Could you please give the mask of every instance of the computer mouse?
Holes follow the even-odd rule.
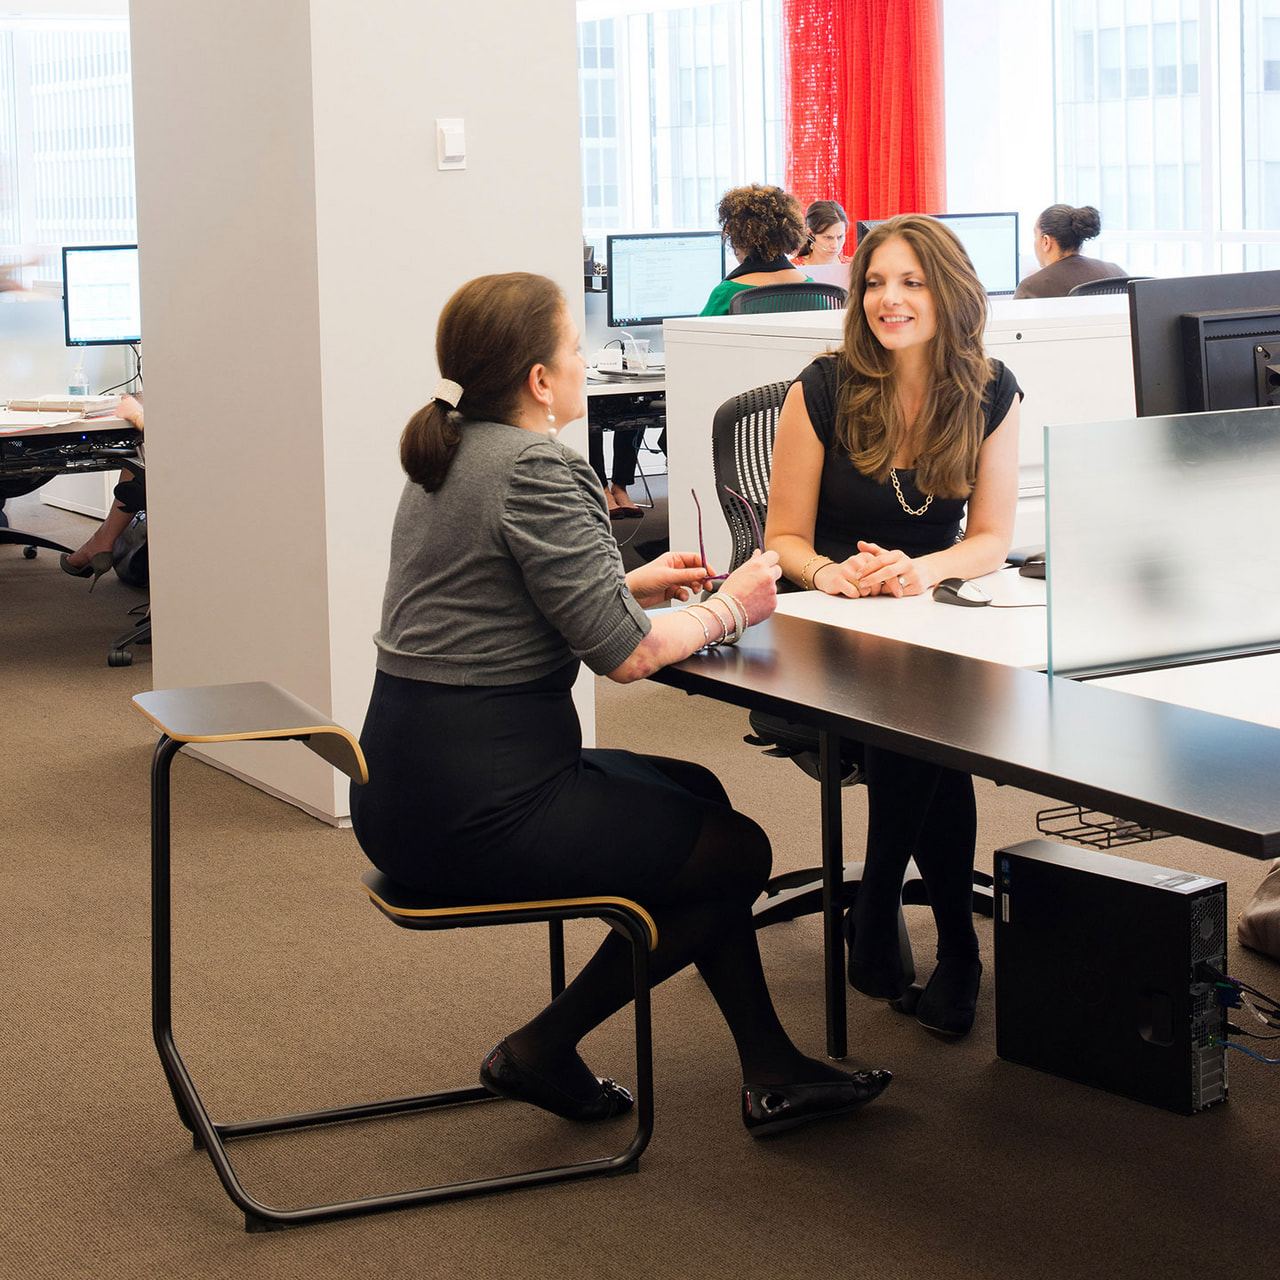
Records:
[[[946,578],[937,583],[933,589],[932,597],[936,602],[968,607],[979,607],[991,604],[991,597],[975,583],[958,578]]]
[[[1043,551],[1028,556],[1019,568],[1019,575],[1027,578],[1044,579],[1046,575],[1046,555]]]

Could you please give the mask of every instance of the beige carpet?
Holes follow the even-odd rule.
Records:
[[[107,577],[94,594],[59,572],[54,555],[0,547],[0,705],[4,707],[3,1022],[0,1038],[0,1276],[7,1280],[137,1277],[699,1277],[965,1278],[1266,1276],[1274,1273],[1280,1076],[1243,1056],[1232,1061],[1232,1102],[1196,1117],[1179,1117],[997,1060],[989,981],[972,1036],[944,1044],[883,1005],[849,995],[854,1061],[895,1070],[893,1088],[866,1111],[765,1144],[748,1139],[737,1117],[737,1070],[729,1038],[697,976],[684,973],[655,993],[657,1129],[639,1174],[251,1237],[177,1120],[148,1038],[148,765],[154,734],[128,698],[150,684],[147,649],[130,669],[108,669],[104,655],[140,597]],[[356,883],[363,861],[350,832],[331,830],[195,761],[177,761],[174,814],[178,1040],[217,1117],[228,1118],[470,1082],[484,1051],[545,998],[543,935],[536,929],[414,936],[395,929],[368,907]],[[240,1143],[248,1185],[279,1203],[390,1188],[563,1157],[619,1141],[625,1121],[585,1133],[515,1103]],[[657,687],[598,686],[600,744],[683,755],[716,768],[737,803],[771,832],[780,868],[812,862],[817,837],[816,784],[740,743],[743,714]],[[823,1046],[820,930],[813,918],[760,935],[772,987],[788,1028],[811,1053]],[[1178,839],[1140,849],[1137,857],[1228,878],[1234,915],[1263,872],[1261,865]],[[1035,797],[980,784],[980,854],[1034,834]],[[584,1046],[595,1069],[629,1079],[629,1024],[620,1016]],[[10,518],[82,539],[89,524],[26,500],[10,503]],[[1265,990],[1280,991],[1280,966],[1234,948],[1230,967]],[[866,800],[859,789],[845,793],[851,847],[857,846]],[[930,954],[927,912],[913,908],[910,922],[925,972]],[[581,957],[597,935],[588,925],[571,930],[571,952]],[[992,926],[978,922],[988,964]]]

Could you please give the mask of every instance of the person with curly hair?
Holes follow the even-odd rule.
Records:
[[[1125,269],[1115,263],[1083,256],[1080,251],[1083,243],[1098,236],[1102,230],[1099,210],[1091,206],[1075,208],[1059,203],[1046,209],[1038,217],[1035,226],[1034,252],[1041,269],[1022,279],[1015,292],[1014,298],[1043,298],[1067,296],[1074,287],[1091,280],[1127,276]]]
[[[701,316],[729,315],[731,298],[745,289],[758,286],[803,283],[810,278],[789,260],[808,240],[798,199],[775,186],[753,184],[726,191],[718,207],[718,220],[723,233],[740,265],[712,290]]]
[[[855,601],[922,595],[945,577],[970,578],[999,569],[1011,543],[1017,497],[1020,387],[1010,371],[982,349],[987,310],[985,292],[959,239],[942,222],[908,214],[880,223],[865,236],[853,259],[842,347],[808,364],[786,394],[775,442],[764,546],[777,554],[784,576],[800,587]],[[864,872],[850,917],[849,982],[865,995],[895,1001],[909,990],[898,942],[898,904],[907,862],[914,858],[926,886],[938,933],[937,965],[915,1009],[919,1022],[930,1030],[961,1037],[973,1026],[982,967],[971,907],[977,812],[969,775],[871,745],[849,744],[867,774],[869,814]]]

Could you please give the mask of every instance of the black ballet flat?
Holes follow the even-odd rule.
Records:
[[[977,959],[969,961],[940,961],[916,1006],[917,1021],[928,1030],[949,1038],[958,1039],[968,1034],[974,1023],[982,970],[982,963]]]
[[[892,1081],[891,1071],[878,1069],[853,1073],[847,1080],[801,1084],[765,1085],[744,1085],[742,1091],[743,1124],[754,1138],[769,1137],[817,1120],[851,1111],[875,1099]]]
[[[504,1040],[494,1047],[483,1063],[479,1073],[480,1083],[490,1092],[502,1097],[531,1104],[564,1118],[580,1122],[593,1122],[610,1118],[629,1111],[634,1105],[633,1096],[610,1078],[597,1078],[600,1089],[596,1097],[585,1101],[567,1093],[518,1057]]]

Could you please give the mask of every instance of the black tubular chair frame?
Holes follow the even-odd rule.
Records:
[[[333,726],[352,745],[335,747],[325,726],[306,732],[221,735],[199,738],[172,736],[163,729],[151,763],[151,901],[152,1035],[179,1118],[192,1135],[194,1147],[205,1150],[228,1197],[243,1212],[246,1232],[260,1232],[524,1187],[634,1171],[653,1131],[653,1092],[649,952],[655,940],[652,922],[642,910],[624,899],[580,899],[436,909],[410,928],[439,929],[531,922],[549,923],[553,994],[564,986],[563,921],[571,919],[600,919],[629,938],[632,945],[635,989],[636,1089],[637,1128],[628,1145],[617,1154],[559,1166],[294,1208],[274,1208],[247,1192],[226,1150],[229,1139],[391,1116],[464,1103],[499,1101],[479,1084],[430,1093],[240,1121],[220,1122],[212,1119],[175,1044],[172,1022],[171,768],[173,759],[187,742],[266,739],[300,741],[341,769],[352,772],[338,757],[358,748],[346,732]],[[134,702],[160,725],[145,703],[150,695],[142,694]],[[365,885],[375,903],[388,914],[369,885]]]
[[[1083,282],[1069,290],[1067,296],[1087,296],[1113,294],[1128,294],[1130,281],[1152,278],[1147,276],[1119,276],[1117,277],[1105,277]]]
[[[843,309],[847,300],[847,291],[840,286],[814,281],[800,283],[756,286],[739,291],[730,300],[729,315],[777,313],[781,312]]]

